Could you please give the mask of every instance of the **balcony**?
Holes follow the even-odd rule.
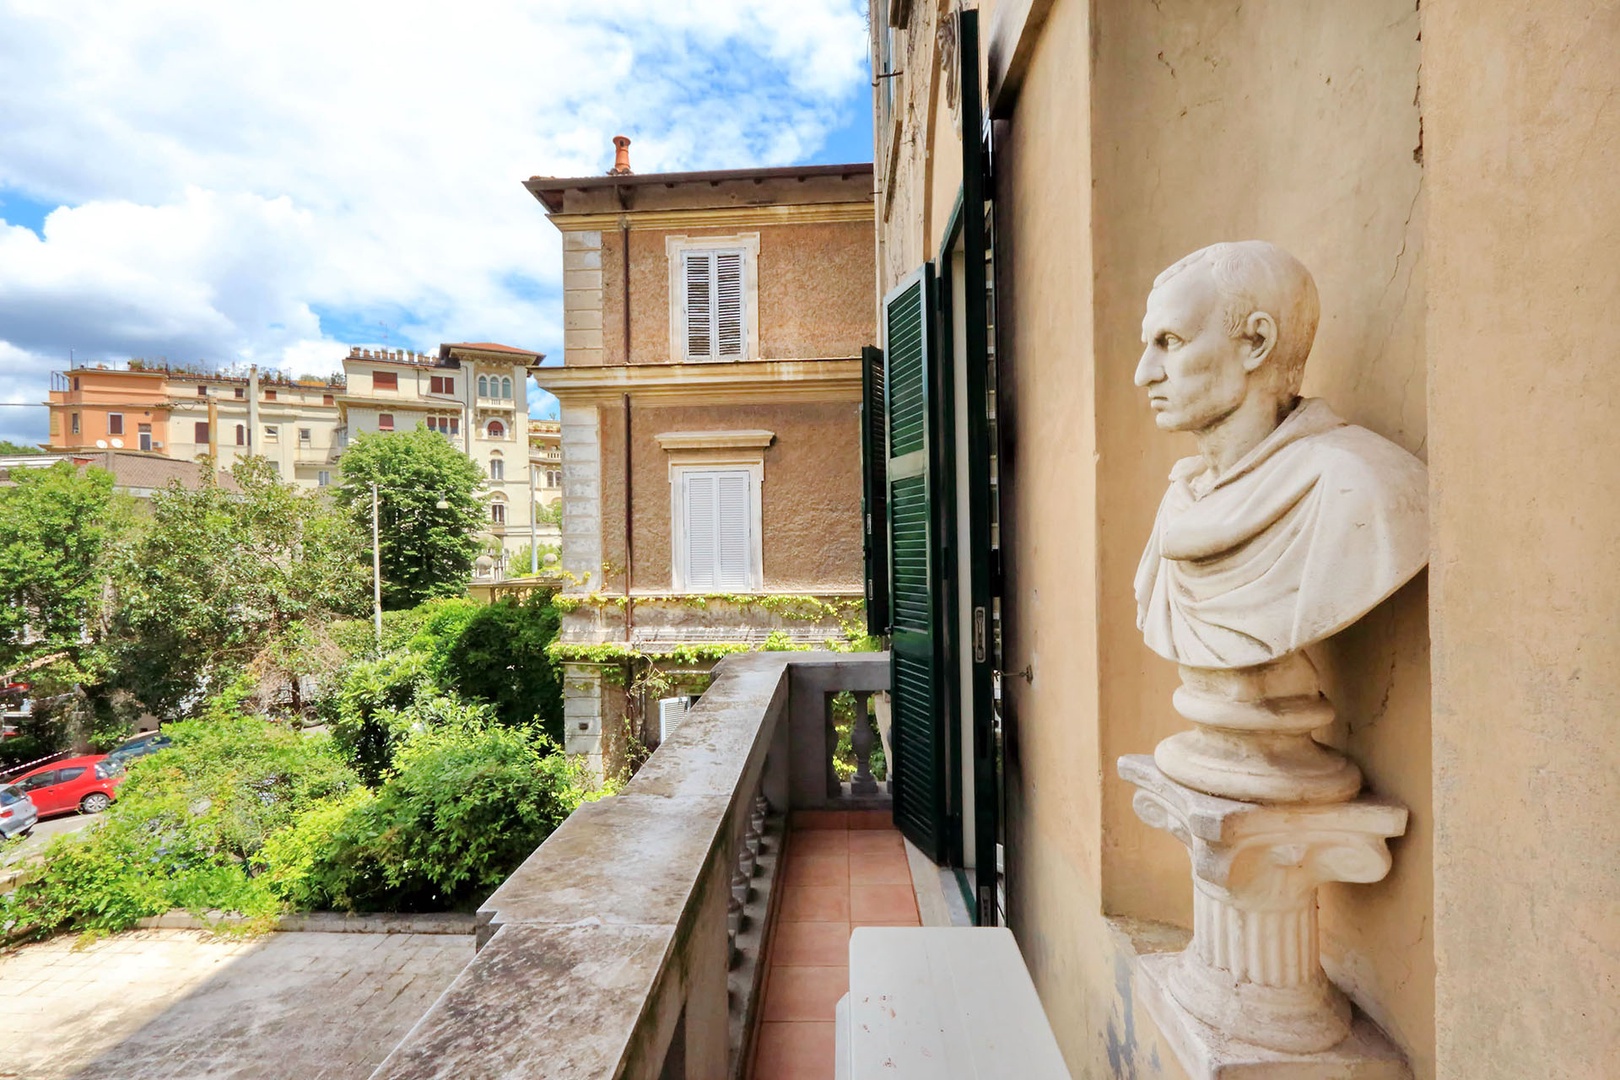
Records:
[[[476,401],[476,407],[480,410],[511,412],[515,409],[515,399],[510,397],[499,397],[477,396]]]
[[[749,1074],[751,1053],[759,1040],[762,1077],[777,1037],[761,1024],[764,948],[782,905],[784,859],[792,842],[787,815],[846,810],[860,824],[886,825],[890,800],[883,786],[864,778],[870,747],[857,747],[859,795],[833,773],[831,699],[839,691],[853,691],[862,713],[868,696],[889,686],[888,655],[813,653],[748,653],[723,660],[711,687],[619,795],[581,807],[482,905],[476,957],[373,1075],[373,1080],[523,1076],[739,1079]],[[833,936],[847,939],[847,923],[836,924]]]

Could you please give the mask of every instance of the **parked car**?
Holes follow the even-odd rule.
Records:
[[[92,755],[61,760],[41,767],[16,778],[12,783],[26,794],[35,806],[39,817],[72,812],[98,813],[106,809],[115,798],[115,790],[125,778],[125,766],[120,762],[108,760],[108,755]]]
[[[9,839],[15,836],[26,835],[31,831],[39,815],[35,805],[21,788],[14,784],[0,785],[0,839]]]
[[[156,731],[142,734],[125,741],[106,755],[111,760],[123,763],[126,767],[131,761],[158,751],[172,745],[172,739]]]

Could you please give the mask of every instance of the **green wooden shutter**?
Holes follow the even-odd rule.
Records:
[[[890,606],[888,569],[887,450],[884,384],[884,355],[882,350],[869,346],[863,348],[862,455],[863,461],[863,507],[866,584],[866,612],[867,632],[874,636],[888,634],[890,627]]]
[[[971,639],[961,644],[971,654],[970,683],[963,691],[972,700],[974,790],[970,795],[975,821],[975,865],[978,870],[974,912],[977,925],[994,925],[999,799],[994,728],[993,671],[997,664],[992,637],[991,506],[988,309],[991,299],[987,283],[986,178],[980,84],[978,11],[965,9],[958,13],[959,79],[963,147],[962,228],[964,285],[965,376],[967,463],[969,581],[960,584],[970,608]]]
[[[892,677],[891,682],[894,817],[899,830],[934,861],[943,861],[947,841],[944,731],[938,641],[941,617],[938,583],[944,567],[934,521],[928,450],[938,437],[929,421],[928,389],[935,364],[933,333],[937,308],[932,264],[926,264],[885,297],[887,469]]]

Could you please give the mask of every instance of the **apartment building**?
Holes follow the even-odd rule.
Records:
[[[510,556],[531,544],[532,502],[530,488],[531,449],[528,439],[527,369],[543,360],[543,354],[493,343],[443,344],[436,354],[352,348],[343,361],[347,385],[335,399],[339,412],[337,452],[358,434],[413,430],[419,423],[441,434],[477,462],[486,474],[488,517],[487,534],[493,545]]]
[[[202,455],[214,456],[222,469],[229,469],[237,460],[250,454],[266,457],[282,479],[306,488],[324,487],[336,482],[337,430],[340,418],[335,398],[344,391],[343,377],[294,379],[275,374],[252,373],[246,377],[174,371],[167,377],[171,396],[170,438],[164,449],[170,456],[188,460]]]
[[[860,440],[861,354],[874,338],[870,164],[648,174],[630,171],[627,138],[618,137],[615,169],[607,175],[577,178],[532,177],[525,184],[563,235],[565,342],[564,365],[530,369],[537,383],[559,398],[563,492],[562,565],[586,600],[565,616],[561,641],[584,656],[621,648],[626,658],[618,668],[584,661],[566,666],[567,749],[612,772],[625,739],[660,740],[660,702],[628,687],[658,658],[724,643],[757,644],[774,634],[811,644],[838,633],[837,621],[779,619],[768,604],[735,602],[735,598],[809,596],[824,604],[857,605],[863,592]]]
[[[540,507],[552,507],[562,499],[562,470],[561,425],[559,421],[531,420],[529,424],[530,458],[536,504]]]
[[[165,369],[148,370],[133,364],[125,369],[85,366],[52,373],[48,404],[50,411],[48,446],[50,450],[124,449],[166,452],[169,438],[170,396]]]
[[[53,374],[48,404],[50,410],[49,449],[68,451],[104,449],[149,452],[184,462],[211,455],[223,471],[248,454],[264,455],[285,481],[309,488],[325,486],[334,481],[338,412],[336,396],[342,392],[344,378],[298,378],[252,369],[245,375],[131,361],[129,367],[84,366]]]

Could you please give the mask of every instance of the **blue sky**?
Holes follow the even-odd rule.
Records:
[[[611,135],[628,134],[638,172],[870,160],[871,140],[864,4],[854,0],[572,0],[451,7],[407,0],[378,20],[373,5],[330,0],[290,0],[278,5],[222,5],[210,0],[170,0],[159,8],[78,0],[10,0],[0,8],[0,292],[0,403],[39,403],[67,358],[118,363],[133,356],[226,364],[252,362],[301,374],[334,371],[350,345],[433,350],[441,341],[495,340],[561,357],[560,241],[519,181],[531,175],[596,175],[611,166]],[[47,429],[43,408],[0,406],[0,438],[39,442]]]

